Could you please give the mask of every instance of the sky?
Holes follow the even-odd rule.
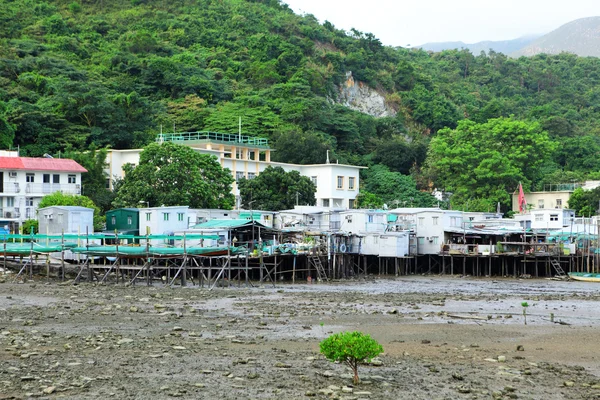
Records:
[[[366,0],[281,0],[298,14],[313,14],[321,23],[326,20],[332,23],[339,29],[349,30],[353,28],[366,33],[373,33],[384,45],[410,47],[430,42],[461,41],[471,43],[486,40],[508,40],[531,34],[545,34],[572,20],[585,17],[600,16],[600,0]]]

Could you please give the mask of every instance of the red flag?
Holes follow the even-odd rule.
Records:
[[[518,199],[519,211],[522,212],[520,213],[525,212],[527,204],[523,190],[521,182],[519,184],[519,192]]]

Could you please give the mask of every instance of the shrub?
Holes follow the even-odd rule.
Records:
[[[358,372],[358,364],[361,362],[369,362],[370,360],[383,352],[382,346],[375,340],[369,336],[357,331],[353,332],[344,332],[335,334],[324,340],[320,344],[320,351],[326,358],[332,362],[344,362],[351,368],[354,374],[354,382],[356,385],[359,381]]]

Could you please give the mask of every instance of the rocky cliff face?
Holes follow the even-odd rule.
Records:
[[[343,105],[353,110],[361,112],[376,117],[394,116],[396,112],[386,104],[385,98],[379,93],[362,82],[356,82],[353,77],[351,72],[346,72],[346,80],[342,86],[340,86],[337,98],[335,102]]]

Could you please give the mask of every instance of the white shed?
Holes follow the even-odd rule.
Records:
[[[80,234],[85,235],[86,233],[93,234],[94,230],[93,220],[94,216],[94,209],[77,206],[52,206],[38,209],[39,232],[43,234],[50,234],[59,235],[63,233],[76,234]]]

